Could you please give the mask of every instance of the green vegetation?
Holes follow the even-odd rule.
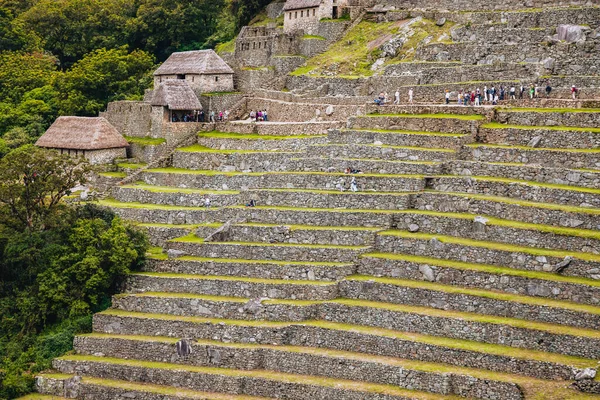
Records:
[[[527,108],[511,107],[506,108],[502,108],[498,111],[509,112],[522,112],[545,113],[600,113],[600,108],[545,108],[541,107],[537,108]]]
[[[325,40],[327,39],[322,36],[314,35],[303,35],[302,39],[317,40]]]
[[[331,45],[327,51],[308,60],[306,65],[298,68],[291,74],[297,76],[305,75],[318,76],[332,76],[352,78],[372,76],[376,72],[370,68],[381,56],[380,46],[395,36],[400,35],[406,35],[407,39],[395,58],[387,59],[386,64],[403,60],[409,60],[413,58],[417,47],[427,39],[431,39],[430,43],[438,43],[449,39],[449,32],[454,23],[448,22],[442,27],[437,27],[433,21],[423,19],[410,24],[410,27],[405,21],[385,22],[380,23],[368,21],[362,21],[354,27],[339,41]]]
[[[234,53],[235,51],[236,38],[232,38],[231,40],[218,44],[215,48],[215,51],[220,55],[222,55],[228,53]]]
[[[109,178],[117,178],[122,179],[126,177],[128,175],[124,172],[102,172],[104,173],[99,173],[98,175]]]
[[[227,149],[216,149],[197,144],[186,147],[182,147],[175,150],[179,152],[190,153],[201,153],[224,154],[265,154],[278,153],[299,154],[299,152],[286,152],[270,150],[249,150]]]
[[[121,279],[130,271],[141,267],[147,247],[147,242],[143,234],[120,220],[114,213],[91,205],[70,208],[62,201],[77,183],[84,183],[89,170],[85,163],[79,164],[69,156],[30,146],[26,146],[10,153],[0,160],[0,314],[0,353],[2,357],[0,364],[0,399],[12,399],[32,391],[34,374],[50,367],[52,358],[71,350],[74,334],[91,330],[91,314],[106,308]]]
[[[166,139],[162,138],[141,137],[137,137],[125,136],[125,139],[131,144],[138,144],[144,146],[157,146],[166,143]]]
[[[121,163],[117,164],[117,166],[122,169],[130,169],[132,170],[141,169],[147,166],[147,164],[143,163]]]
[[[302,139],[323,138],[328,136],[326,135],[288,135],[284,136],[278,135],[271,135],[249,134],[238,133],[222,132],[203,132],[198,134],[199,138],[229,139],[250,140],[291,140]]]

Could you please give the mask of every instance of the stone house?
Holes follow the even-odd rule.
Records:
[[[197,95],[210,92],[230,92],[234,90],[234,72],[225,61],[212,50],[200,50],[196,51],[178,52],[172,54],[154,73],[154,87],[158,88],[160,84],[168,80],[182,80],[188,83],[188,84]]]
[[[331,18],[335,19],[341,17],[344,9],[347,4],[347,0],[288,0],[283,8],[284,18],[284,33],[290,33],[301,30],[308,35],[317,35],[319,27],[319,21],[324,18]]]
[[[119,158],[126,158],[126,149],[129,145],[125,138],[103,117],[83,117],[63,116],[58,118],[38,140],[36,146],[58,150],[62,154],[67,154],[74,157],[84,157],[92,164],[108,164]]]
[[[183,121],[185,115],[195,114],[198,111],[202,110],[203,108],[196,94],[192,89],[186,80],[169,79],[164,81],[157,86],[153,93],[150,103],[152,110],[152,120],[159,125],[166,122],[178,122]]]

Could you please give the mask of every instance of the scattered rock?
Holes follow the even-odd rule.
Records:
[[[553,70],[554,68],[555,63],[555,59],[549,57],[541,61],[544,67],[545,68],[549,70]]]
[[[439,18],[436,22],[436,25],[440,27],[444,25],[445,25],[446,21],[446,18],[442,17],[443,18]]]
[[[334,111],[334,109],[333,105],[330,105],[326,108],[325,113],[328,117],[329,116],[333,115]]]
[[[575,380],[579,381],[580,380],[590,379],[594,379],[597,373],[596,369],[592,368],[585,368],[577,373],[575,377]]]
[[[529,141],[528,146],[528,147],[537,148],[540,143],[542,139],[542,136],[535,136]]]
[[[191,353],[192,352],[191,341],[187,339],[182,339],[177,342],[176,346],[176,350],[179,357],[184,357],[182,358],[188,357]]]
[[[375,141],[373,144],[376,146],[381,146],[384,144],[380,141]]]
[[[429,241],[431,245],[435,250],[441,250],[444,248],[444,244],[439,240],[437,238],[433,238]]]
[[[244,313],[254,314],[258,313],[262,308],[262,302],[269,299],[265,298],[256,298],[250,300],[246,303],[244,305],[242,309]]]
[[[571,25],[566,24],[562,25],[559,25],[557,29],[557,36],[558,40],[565,41],[568,43],[582,42],[586,40],[586,27],[578,25]]]
[[[184,251],[172,249],[168,249],[170,250],[167,250],[167,255],[169,259],[175,259],[183,256],[186,255],[186,252]]]
[[[410,224],[408,228],[409,232],[418,232],[420,228],[419,225],[415,224]]]
[[[435,273],[433,269],[430,266],[426,265],[419,265],[419,270],[423,276],[425,280],[429,281],[430,282],[434,282],[435,280]]]
[[[220,364],[221,358],[221,352],[218,350],[210,348],[207,349],[207,354],[209,361],[210,364]]]
[[[553,271],[554,269],[554,272],[558,273],[562,272],[565,268],[567,268],[573,259],[573,257],[571,256],[566,256],[563,261],[562,261],[554,266]]]
[[[451,60],[450,59],[450,55],[449,52],[445,51],[440,51],[442,52],[437,53],[436,57],[435,55],[436,61],[442,62]]]

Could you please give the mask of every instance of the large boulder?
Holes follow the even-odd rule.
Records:
[[[586,40],[586,32],[588,29],[587,27],[576,25],[563,24],[558,26],[557,31],[557,39],[561,41],[565,41],[568,43],[572,43],[581,42]]]

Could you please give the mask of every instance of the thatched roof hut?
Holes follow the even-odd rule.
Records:
[[[151,102],[151,106],[158,106],[167,107],[171,110],[178,111],[183,111],[202,110],[202,106],[196,95],[189,85],[185,80],[167,80],[162,82],[154,92]]]
[[[99,117],[82,117],[64,116],[58,118],[42,136],[36,141],[36,146],[57,149],[80,150],[86,151],[95,150],[101,150],[128,147],[128,143],[125,139],[105,118]]]
[[[287,0],[283,10],[286,11],[301,9],[312,8],[319,7],[321,3],[321,0]]]
[[[166,75],[185,75],[190,74],[194,75],[217,74],[233,74],[234,72],[214,50],[199,50],[197,51],[178,52],[172,54],[154,73],[155,76]]]

